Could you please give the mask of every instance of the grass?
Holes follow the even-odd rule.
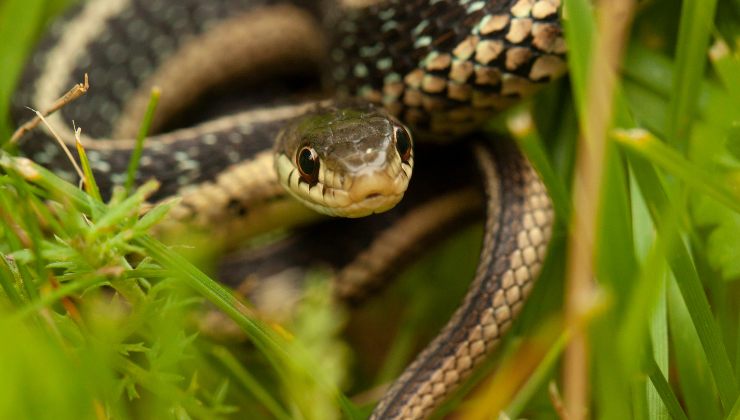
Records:
[[[552,194],[560,219],[545,270],[521,318],[502,348],[438,414],[454,413],[471,418],[509,417],[554,418],[566,411],[575,419],[584,407],[593,418],[739,418],[740,316],[738,309],[740,267],[740,4],[735,0],[685,0],[679,8],[667,0],[642,1],[637,8],[613,90],[604,90],[612,109],[593,106],[603,80],[593,48],[617,30],[613,21],[601,19],[587,0],[566,0],[570,77],[547,88],[532,101],[500,117],[498,128],[532,111],[534,126],[513,134],[539,169]],[[473,228],[423,258],[380,298],[351,313],[329,299],[326,277],[317,273],[294,316],[281,324],[269,323],[183,257],[146,234],[166,209],[137,217],[151,184],[105,202],[28,163],[4,151],[0,157],[0,312],[0,418],[212,418],[229,417],[300,418],[363,417],[369,407],[350,402],[349,397],[394,377],[452,311],[467,282],[448,279],[470,278],[477,257],[470,251],[481,235]],[[64,2],[6,0],[0,7],[0,90],[0,116],[6,115],[8,100],[25,56],[46,21],[64,7]],[[584,214],[573,198],[572,178],[585,179],[577,162],[580,142],[594,134],[604,142],[597,210]],[[225,312],[251,340],[249,346],[220,342],[199,332],[195,325],[205,301]],[[567,251],[576,235],[572,217],[585,217],[594,242],[576,257]],[[357,327],[392,328],[387,358],[382,351],[363,351],[362,339],[384,337]],[[569,268],[592,262],[585,295],[574,301]],[[580,335],[587,358],[561,362]],[[593,118],[604,118],[603,130],[588,131]],[[7,139],[13,130],[2,116],[0,134]]]

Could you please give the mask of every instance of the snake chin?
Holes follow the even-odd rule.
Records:
[[[382,195],[380,194],[369,196],[362,200],[351,204],[345,207],[328,209],[332,214],[329,215],[339,217],[356,218],[368,216],[373,214],[382,213],[391,209],[402,200],[404,193],[398,194]]]

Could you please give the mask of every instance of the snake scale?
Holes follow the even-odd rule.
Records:
[[[294,200],[286,200],[273,169],[273,142],[287,121],[317,108],[314,101],[260,107],[189,126],[176,122],[180,116],[197,114],[204,121],[201,100],[212,91],[228,91],[236,78],[249,90],[271,78],[322,72],[339,97],[355,97],[380,106],[409,127],[418,141],[462,138],[480,128],[492,114],[520,100],[565,71],[565,48],[559,22],[559,0],[428,0],[396,1],[346,0],[338,6],[323,1],[239,0],[188,1],[142,0],[108,0],[85,3],[54,24],[30,60],[14,99],[14,117],[18,123],[28,118],[27,106],[44,109],[87,72],[96,90],[48,118],[66,141],[73,138],[71,119],[84,129],[83,141],[104,191],[122,182],[132,147],[132,139],[144,112],[151,87],[159,86],[164,93],[152,128],[159,134],[151,138],[141,162],[140,180],[155,176],[162,184],[154,200],[179,195],[183,200],[172,210],[171,219],[231,239],[283,223],[282,217],[311,218]],[[476,143],[473,147],[485,199],[486,233],[477,272],[464,301],[440,335],[417,357],[380,401],[372,418],[425,418],[464,380],[499,341],[520,309],[541,267],[554,218],[547,192],[530,164],[511,146]],[[480,189],[465,195],[459,186],[439,190],[437,207],[428,207],[432,201],[418,198],[393,218],[394,211],[374,217],[389,230],[403,222],[421,236],[409,235],[405,241],[377,229],[360,258],[343,264],[352,285],[345,294],[350,295],[376,280],[371,277],[383,272],[377,261],[403,258],[411,240],[436,231],[445,221],[456,220],[476,210],[449,211],[460,206],[461,199],[480,203]],[[71,177],[68,163],[58,148],[37,132],[21,146],[30,157]],[[468,165],[467,161],[443,161],[443,165]],[[419,223],[436,213],[438,222]],[[398,252],[379,252],[385,246]]]

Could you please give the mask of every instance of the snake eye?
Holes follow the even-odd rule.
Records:
[[[317,184],[320,164],[318,155],[314,149],[308,146],[303,146],[298,152],[296,156],[296,163],[300,173],[301,178],[310,185]]]
[[[412,151],[412,145],[410,136],[408,132],[405,128],[401,127],[396,127],[394,132],[395,136],[395,140],[396,148],[403,162],[406,163],[410,160]]]

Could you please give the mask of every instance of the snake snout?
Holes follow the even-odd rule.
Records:
[[[359,202],[390,195],[397,195],[399,192],[395,182],[391,177],[384,173],[375,173],[362,175],[355,179],[348,191],[350,197],[353,202]]]

